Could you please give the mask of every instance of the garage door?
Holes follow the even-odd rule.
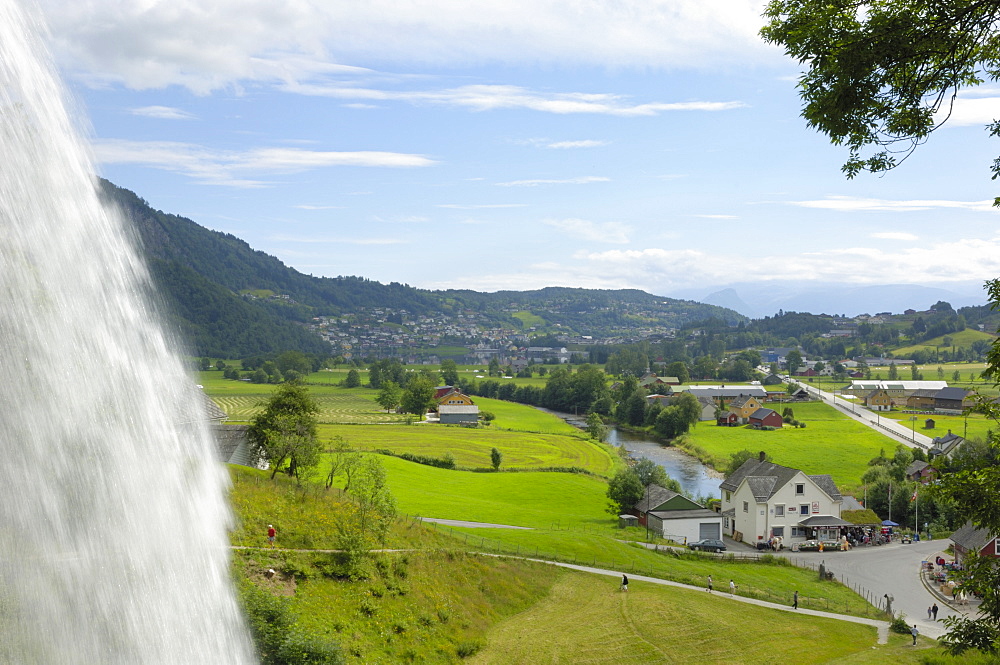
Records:
[[[719,522],[712,522],[710,523],[699,523],[699,539],[721,539],[720,526]]]

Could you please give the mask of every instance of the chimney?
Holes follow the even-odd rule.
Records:
[[[764,463],[766,459],[766,455],[765,451],[760,451],[759,456],[759,461]]]

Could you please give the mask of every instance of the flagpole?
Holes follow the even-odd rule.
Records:
[[[889,483],[888,498],[888,521],[892,522],[891,517],[891,482]]]

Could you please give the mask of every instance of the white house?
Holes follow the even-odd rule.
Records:
[[[644,496],[632,510],[641,524],[676,542],[685,543],[706,538],[721,539],[722,533],[722,516],[673,491],[654,484],[647,487]]]
[[[765,461],[763,451],[759,458],[748,460],[721,484],[723,527],[725,533],[736,539],[752,544],[774,537],[781,537],[786,545],[812,537],[831,539],[839,537],[840,527],[850,525],[840,518],[842,501],[841,494],[829,475],[807,475],[801,471]]]

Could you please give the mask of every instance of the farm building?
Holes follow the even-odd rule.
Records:
[[[722,516],[671,490],[655,485],[649,485],[641,501],[634,506],[632,513],[638,517],[639,523],[663,535],[663,537],[682,543],[706,538],[721,539],[722,529]]]

